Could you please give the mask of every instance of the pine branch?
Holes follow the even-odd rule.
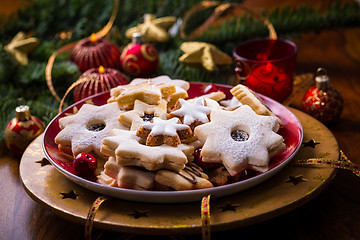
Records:
[[[274,26],[278,34],[279,35],[298,34],[303,32],[316,31],[345,26],[360,26],[360,8],[358,2],[349,2],[341,4],[336,2],[327,6],[323,12],[320,8],[315,8],[310,4],[306,4],[299,7],[289,8],[291,7],[278,8],[268,11],[263,11],[263,15],[267,17]],[[225,42],[229,42],[233,41],[238,43],[245,40],[256,37],[264,37],[268,36],[268,29],[261,23],[257,20],[252,18],[245,14],[245,15],[238,17],[234,17],[229,20],[226,20],[221,26],[211,28],[200,36],[197,40],[198,41],[210,42],[217,45],[221,45]]]

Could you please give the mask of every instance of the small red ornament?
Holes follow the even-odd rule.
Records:
[[[91,68],[96,68],[100,66],[108,67],[113,68],[120,66],[120,56],[121,52],[117,46],[111,42],[105,39],[97,39],[96,34],[92,34],[90,38],[87,38],[79,41],[75,46],[71,54],[70,59],[72,61],[76,64],[81,72],[83,72]]]
[[[212,169],[219,166],[219,164],[213,163],[207,163],[202,161],[201,150],[201,148],[197,148],[197,150],[196,148],[193,155],[194,157],[194,163],[201,167],[203,170],[207,170]]]
[[[120,57],[121,66],[124,72],[132,76],[137,77],[149,77],[156,72],[158,66],[159,60],[158,52],[153,45],[144,42],[144,38],[142,34],[138,33],[133,34],[132,42],[125,47]]]
[[[6,127],[4,136],[6,144],[8,148],[14,155],[19,156],[23,153],[26,148],[31,142],[34,139],[42,133],[45,129],[45,125],[37,118],[31,115],[30,108],[26,105],[22,105],[15,108],[16,117],[11,120]]]
[[[337,120],[340,116],[342,112],[343,108],[343,101],[342,97],[338,91],[334,88],[330,86],[329,78],[325,69],[319,68],[316,75],[315,79],[316,85],[308,90],[305,94],[302,101],[302,110],[320,121],[324,123],[331,123]]]
[[[128,84],[129,82],[128,78],[123,74],[115,69],[111,68],[104,68],[102,65],[98,68],[93,68],[89,69],[83,73],[80,77],[78,81],[82,79],[86,80],[84,82],[77,85],[74,89],[73,96],[74,94],[74,100],[77,101],[92,95],[109,90],[117,86],[122,85]]]
[[[89,180],[93,180],[91,179],[94,178],[96,169],[97,169],[97,161],[95,157],[87,153],[79,153],[75,158],[73,162],[73,164],[74,170],[76,175]]]

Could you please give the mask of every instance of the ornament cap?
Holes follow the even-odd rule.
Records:
[[[136,32],[132,34],[132,43],[137,44],[141,44],[145,43],[145,40],[144,35],[139,32]]]
[[[318,68],[316,72],[315,83],[316,88],[320,90],[327,90],[330,86],[330,80],[327,74],[327,73],[326,69],[322,68]]]
[[[16,108],[15,110],[16,114],[16,118],[20,121],[26,121],[30,119],[31,118],[31,114],[29,106],[25,105],[21,105],[17,107]]]

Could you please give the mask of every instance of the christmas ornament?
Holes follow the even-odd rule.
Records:
[[[133,38],[133,34],[138,32],[144,35],[145,41],[148,42],[165,42],[169,40],[169,35],[167,31],[177,20],[175,17],[169,16],[161,18],[156,19],[154,15],[150,14],[145,14],[144,19],[144,23],[131,28],[127,30],[125,34],[127,38]]]
[[[78,67],[81,72],[83,72],[91,68],[102,66],[107,67],[114,68],[119,66],[120,51],[116,45],[105,39],[101,38],[97,38],[96,34],[91,34],[90,38],[86,38],[78,42],[75,46],[71,53],[70,60],[74,62]]]
[[[26,105],[21,105],[15,108],[16,117],[11,120],[8,124],[5,130],[5,136],[4,136],[7,147],[11,150],[14,155],[20,156],[33,139],[34,139],[38,136],[44,131],[45,127],[43,123],[37,118],[31,115],[30,108]]]
[[[104,68],[102,65],[98,68],[93,68],[89,69],[82,74],[79,79],[88,79],[75,86],[73,94],[75,101],[78,101],[89,96],[93,95],[97,93],[103,92],[108,90],[119,85],[124,85],[129,83],[128,78],[123,74],[117,70],[112,68]]]
[[[76,175],[84,178],[89,180],[95,177],[95,171],[97,167],[98,164],[96,158],[93,156],[87,153],[79,153],[75,158],[73,162],[73,164],[74,170]]]
[[[145,43],[143,34],[138,33],[134,33],[133,36],[132,43],[128,44],[124,49],[120,57],[121,66],[124,72],[132,76],[137,77],[148,77],[152,74],[156,72],[159,60],[158,52],[154,46],[150,44]]]
[[[324,123],[329,123],[333,122],[338,119],[342,112],[343,108],[343,101],[342,97],[338,91],[334,88],[330,86],[329,78],[325,69],[319,68],[316,75],[315,80],[315,86],[310,88],[305,94],[302,101],[302,110],[320,121]]]
[[[5,50],[10,53],[17,62],[21,65],[27,65],[28,63],[28,59],[27,54],[34,50],[39,44],[37,38],[33,37],[27,38],[23,32],[19,32],[11,41],[9,44],[4,47]]]
[[[202,42],[185,42],[181,44],[180,48],[184,53],[179,59],[181,63],[194,67],[202,67],[208,71],[214,71],[217,65],[228,65],[232,64],[232,58],[223,52],[218,49],[213,45],[208,43]]]

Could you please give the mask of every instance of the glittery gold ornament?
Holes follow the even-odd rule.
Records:
[[[165,42],[169,40],[169,36],[168,29],[178,20],[174,17],[170,16],[159,18],[156,19],[154,15],[150,14],[146,14],[144,17],[144,23],[131,28],[127,30],[125,34],[127,38],[133,39],[132,38],[134,33],[138,32],[144,35],[146,43],[147,42]]]
[[[223,52],[218,49],[213,45],[208,43],[202,42],[185,42],[179,47],[184,53],[179,59],[180,62],[186,65],[197,67],[202,67],[209,71],[214,71],[217,65],[228,65],[232,64],[232,58]]]
[[[43,132],[44,132],[45,126],[39,119],[31,115],[30,108],[26,105],[21,105],[15,108],[16,117],[11,120],[8,124],[5,130],[4,136],[5,142],[8,148],[8,149],[12,151],[15,156],[20,156],[29,144],[33,140]]]
[[[22,65],[27,65],[28,61],[28,59],[27,54],[34,50],[39,44],[37,38],[33,37],[27,38],[23,32],[19,32],[11,41],[11,42],[4,47],[5,50],[10,53],[17,62],[18,63]]]

